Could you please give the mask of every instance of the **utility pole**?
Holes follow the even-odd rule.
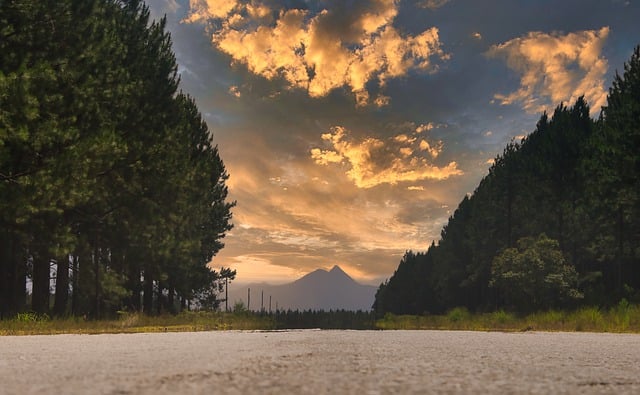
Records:
[[[271,307],[272,297],[270,294],[269,299],[269,314],[271,314]]]
[[[261,294],[261,308],[260,310],[262,314],[264,311],[264,292],[262,289]]]
[[[225,311],[228,312],[229,312],[228,305],[228,277],[225,277]]]
[[[248,292],[247,305],[247,310],[250,311],[250,307],[251,293],[250,288],[248,288]]]

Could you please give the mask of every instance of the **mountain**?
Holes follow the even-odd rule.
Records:
[[[337,265],[330,270],[318,269],[290,283],[280,285],[258,284],[239,285],[235,286],[231,285],[229,291],[229,308],[241,300],[247,307],[248,289],[251,291],[250,309],[259,311],[262,305],[265,310],[269,310],[269,298],[271,298],[271,309],[298,310],[336,310],[340,309],[356,311],[361,310],[366,311],[371,309],[375,297],[376,287],[357,283]]]

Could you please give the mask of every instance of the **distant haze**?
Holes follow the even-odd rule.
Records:
[[[249,308],[254,311],[263,308],[268,312],[270,299],[272,312],[277,308],[281,310],[336,310],[341,309],[354,311],[359,310],[371,310],[376,290],[375,286],[359,284],[355,281],[338,266],[334,266],[330,271],[319,269],[308,274],[293,282],[279,285],[272,285],[263,283],[245,284],[229,284],[229,309],[233,308],[236,302],[242,301],[247,307],[249,288],[251,292],[251,298]]]

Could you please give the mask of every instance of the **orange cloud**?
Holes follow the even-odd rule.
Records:
[[[190,0],[189,5],[190,11],[188,16],[185,21],[192,23],[205,21],[214,18],[226,18],[238,5],[238,0]]]
[[[241,93],[238,87],[234,85],[229,87],[228,93],[232,95],[237,98],[239,98],[241,97]]]
[[[579,96],[584,95],[590,104],[593,112],[598,112],[606,102],[606,91],[604,87],[604,80],[608,67],[608,62],[601,54],[603,45],[609,33],[609,27],[604,27],[599,30],[581,31],[564,35],[533,32],[524,37],[514,39],[502,44],[494,46],[487,52],[487,56],[504,58],[510,68],[521,74],[520,87],[517,91],[506,95],[497,93],[494,97],[504,104],[521,103],[524,109],[532,113],[543,111],[562,102],[574,102]]]
[[[392,126],[397,132],[385,137],[356,137],[345,128],[332,128],[317,138],[316,160],[309,160],[309,150],[305,156],[285,155],[269,146],[271,142],[267,135],[252,135],[252,151],[242,144],[229,145],[221,141],[226,166],[231,176],[227,183],[230,193],[229,199],[239,202],[234,209],[234,228],[224,240],[225,248],[213,259],[212,266],[230,266],[238,270],[237,283],[262,279],[266,281],[290,281],[311,270],[337,264],[366,281],[354,270],[361,266],[371,276],[388,276],[406,249],[438,238],[442,226],[450,215],[441,205],[457,200],[456,182],[440,182],[435,178],[393,183],[382,180],[393,178],[389,169],[420,170],[420,157],[426,164],[437,167],[428,153],[419,150],[419,142],[424,139],[435,145],[436,141],[426,133],[415,133],[421,126],[408,122]],[[355,173],[351,176],[347,174],[358,160],[360,173],[371,167],[372,173],[356,183],[352,177],[361,177]],[[410,156],[403,156],[401,148],[414,150]],[[376,182],[383,182],[374,189],[365,186]],[[238,126],[237,134],[246,128]],[[326,164],[319,164],[324,157]]]
[[[420,150],[428,152],[435,160],[442,150],[444,144],[440,141],[433,145],[428,142],[425,140],[421,140],[419,144],[419,146]]]
[[[442,51],[438,29],[433,27],[415,36],[402,34],[392,24],[398,12],[396,0],[371,0],[362,4],[346,16],[344,10],[323,10],[315,15],[303,9],[271,10],[266,5],[255,2],[244,4],[237,0],[190,0],[190,16],[184,20],[189,23],[213,21],[212,41],[217,48],[231,56],[234,62],[245,64],[251,72],[268,79],[283,78],[291,88],[305,89],[311,97],[324,97],[332,90],[347,86],[353,94],[358,106],[369,105],[383,106],[389,103],[388,96],[378,95],[372,100],[366,84],[374,80],[382,88],[388,79],[404,76],[411,70],[433,71],[437,68],[433,64],[433,58],[447,59],[447,55]]]
[[[424,132],[427,132],[435,128],[435,125],[432,123],[428,123],[426,124],[422,124],[416,127],[415,130],[415,134],[420,134]]]
[[[359,188],[370,188],[382,184],[389,184],[394,185],[401,182],[412,182],[429,179],[436,180],[443,180],[452,176],[463,175],[462,171],[457,167],[457,163],[453,161],[441,167],[429,162],[428,158],[416,155],[416,151],[427,151],[432,159],[436,158],[443,148],[443,143],[439,141],[431,144],[423,139],[416,145],[415,138],[411,138],[404,134],[397,135],[385,141],[370,137],[358,141],[348,138],[348,132],[344,127],[336,126],[331,129],[331,133],[323,134],[321,138],[332,145],[331,149],[314,148],[310,151],[311,157],[319,165],[344,164],[349,167],[345,174]]]

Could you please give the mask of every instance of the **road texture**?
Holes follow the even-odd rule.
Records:
[[[640,394],[640,335],[529,332],[521,333],[438,331],[328,331],[308,330],[281,332],[216,332],[0,337],[0,394],[323,394],[494,393],[591,393]]]

